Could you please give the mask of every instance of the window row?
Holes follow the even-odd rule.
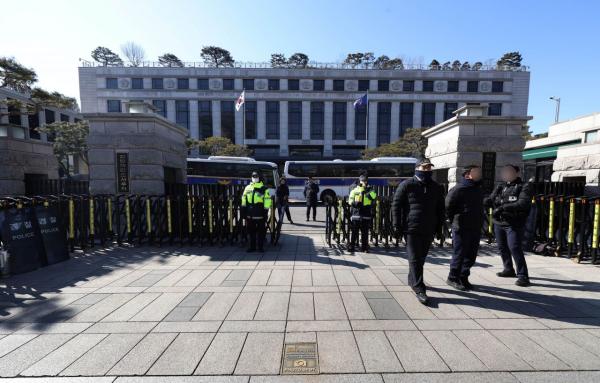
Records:
[[[415,80],[404,80],[402,83],[402,91],[407,92],[415,92]],[[177,78],[177,89],[185,90],[190,88],[190,78]],[[504,92],[504,81],[492,81],[491,92],[496,93],[500,93]],[[209,78],[197,78],[197,90],[209,90]],[[325,91],[325,79],[313,79],[313,91]],[[422,80],[422,92],[434,92],[434,80]],[[459,80],[448,80],[446,92],[459,92]],[[151,78],[151,89],[164,89],[164,78]],[[390,90],[389,80],[377,80],[377,91],[386,92]],[[131,78],[131,89],[144,89],[144,85],[143,78]],[[466,92],[479,92],[479,81],[474,80],[467,82]],[[243,90],[255,90],[255,79],[242,79]],[[224,78],[222,81],[223,90],[234,90],[234,78]],[[268,90],[280,90],[280,79],[268,79]],[[333,91],[345,91],[345,80],[336,80],[333,80]],[[358,91],[366,91],[370,89],[370,80],[366,79],[362,80],[358,80]],[[288,79],[288,90],[300,90],[300,86],[299,79]],[[106,78],[106,89],[117,89],[118,85],[117,78]]]

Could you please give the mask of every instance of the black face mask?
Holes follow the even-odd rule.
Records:
[[[428,181],[432,180],[432,171],[415,170],[415,175],[419,178],[424,181]]]

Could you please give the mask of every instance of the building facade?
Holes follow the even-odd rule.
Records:
[[[87,63],[79,69],[82,113],[120,112],[127,101],[144,101],[154,105],[158,113],[188,130],[190,137],[200,139],[212,136],[224,136],[239,144],[245,144],[253,149],[255,157],[279,162],[288,159],[356,159],[362,149],[395,141],[409,128],[431,127],[453,116],[453,111],[469,103],[488,103],[490,115],[527,116],[530,73],[524,68],[517,70],[482,70],[452,71],[417,69],[396,70],[354,69],[330,66],[304,69],[270,68],[265,65],[237,65],[232,68],[218,68],[193,65],[182,67],[98,67]],[[246,101],[244,109],[236,113],[234,104],[241,91],[245,90]],[[368,92],[369,106],[353,108],[354,101]]]

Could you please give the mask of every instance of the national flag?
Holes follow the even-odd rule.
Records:
[[[243,90],[239,97],[237,99],[235,106],[236,111],[239,111],[242,106],[245,102],[245,90]]]
[[[368,94],[365,94],[353,102],[353,105],[355,109],[360,106],[369,104],[368,103]]]

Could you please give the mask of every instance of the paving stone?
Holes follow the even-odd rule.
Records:
[[[264,293],[261,300],[254,318],[256,320],[285,320],[287,316],[289,296],[289,293]]]
[[[178,269],[172,272],[153,285],[159,287],[168,287],[173,286],[184,278],[192,272],[192,270]]]
[[[596,355],[600,356],[600,338],[583,329],[567,329],[565,330],[558,330],[557,332],[574,343],[588,351]]]
[[[229,320],[251,320],[253,319],[261,299],[263,293],[257,292],[241,292],[236,301],[229,312],[226,319]]]
[[[21,328],[15,332],[15,334],[38,333],[40,334],[45,333],[74,333],[76,334],[82,332],[88,328],[93,324],[91,323],[33,323]]]
[[[574,369],[581,370],[591,370],[600,369],[600,357],[589,352],[562,336],[557,331],[547,330],[521,330],[521,333],[525,335],[532,340],[570,366]]]
[[[349,319],[375,319],[375,316],[363,293],[359,292],[342,292],[341,294],[345,308]]]
[[[104,375],[130,350],[144,337],[144,334],[110,334],[59,374],[65,376],[78,376],[87,375],[91,376]]]
[[[402,309],[395,299],[391,298],[387,299],[375,299],[367,298],[367,302],[368,302],[376,318],[381,320],[390,319],[408,319],[408,317]]]
[[[415,296],[414,292],[399,292],[395,291],[391,293],[396,300],[402,308],[411,319],[435,319],[436,317],[429,308],[419,303]]]
[[[192,307],[199,308],[206,303],[206,302],[210,297],[212,293],[200,292],[191,292],[180,302],[178,306],[183,307]]]
[[[214,336],[214,333],[180,333],[176,338],[163,353],[146,374],[150,375],[191,375],[202,358]]]
[[[99,294],[91,293],[73,302],[72,305],[92,305],[97,303],[105,299],[111,295],[109,294]]]
[[[10,377],[18,375],[22,371],[26,369],[63,344],[74,336],[71,334],[42,334],[30,340],[16,349],[0,358],[0,376],[5,377]]]
[[[313,293],[291,293],[290,296],[289,306],[287,320],[315,320],[314,308]]]
[[[248,286],[266,286],[269,279],[270,278],[271,270],[255,270],[249,279],[246,284]]]
[[[157,322],[99,322],[86,329],[84,333],[146,333],[151,331],[157,324]]]
[[[354,269],[352,272],[358,284],[364,286],[375,286],[382,285],[380,281],[374,273],[370,269],[358,270]]]
[[[267,320],[254,320],[250,321],[224,321],[218,332],[284,332],[286,327],[286,322],[282,320],[281,321]]]
[[[513,375],[517,378],[520,383],[535,383],[558,382],[594,383],[600,382],[600,371],[563,371],[561,372],[514,372]]]
[[[475,329],[482,329],[480,325],[476,321],[469,319],[452,319],[444,320],[439,319],[435,320],[415,320],[413,321],[419,330],[452,330]]]
[[[284,334],[280,333],[250,333],[247,337],[246,341],[240,355],[235,371],[235,375],[253,374],[251,375],[270,374],[279,374],[282,352]]]
[[[425,382],[430,383],[506,383],[518,383],[517,379],[509,373],[505,372],[484,372],[458,373],[435,373],[396,374],[393,375],[389,374],[382,375],[385,383],[421,383]]]
[[[338,373],[363,373],[365,372],[359,352],[352,332],[318,332],[317,335],[320,370],[321,374]]]
[[[250,377],[236,376],[223,376],[221,377],[213,376],[161,376],[159,377],[119,377],[114,383],[124,383],[247,383]]]
[[[230,274],[231,270],[217,269],[216,269],[199,285],[204,286],[217,286],[221,285],[222,282],[225,281],[229,274]]]
[[[141,293],[136,296],[114,311],[102,319],[102,321],[120,322],[129,320],[157,298],[162,294],[155,292],[153,293]]]
[[[177,322],[186,321],[190,321],[195,315],[200,308],[194,307],[182,307],[178,306],[173,309],[162,321],[173,321]]]
[[[0,339],[0,357],[1,357],[7,354],[35,338],[38,334],[12,334]]]
[[[173,285],[176,286],[188,286],[195,287],[200,285],[212,272],[212,270],[192,270],[191,272],[182,278]]]
[[[224,320],[237,298],[239,294],[237,293],[214,293],[202,307],[194,317],[194,321],[201,320]]]
[[[194,373],[196,375],[227,375],[233,373],[239,356],[246,339],[246,333],[217,333],[197,368]]]
[[[521,358],[535,369],[538,370],[566,370],[570,367],[564,363],[552,354],[548,352],[536,343],[519,332],[511,330],[491,330],[490,333],[502,342]]]
[[[233,280],[226,280],[222,282],[220,286],[223,287],[241,287],[245,285],[245,281]]]
[[[312,280],[313,286],[336,286],[337,284],[332,270],[312,270]]]
[[[386,331],[387,337],[403,367],[408,372],[422,372],[449,371],[449,369],[429,342],[419,331]]]
[[[152,271],[144,276],[129,284],[129,286],[134,286],[147,287],[151,286],[155,284],[165,277],[166,274],[164,272]]]
[[[360,353],[366,372],[403,372],[403,369],[383,331],[355,331],[354,334]]]
[[[423,331],[423,334],[442,358],[452,371],[484,371],[489,369],[450,331]]]
[[[157,324],[152,330],[152,332],[165,333],[176,332],[174,333],[182,332],[186,332],[190,333],[195,332],[204,332],[213,333],[218,331],[223,321],[195,321],[191,322],[187,321],[182,322],[161,322]]]
[[[315,343],[317,340],[316,336],[316,332],[295,332],[293,333],[286,333],[284,342],[285,344],[294,343]]]
[[[133,298],[136,294],[111,294],[111,295],[71,318],[70,321],[75,322],[93,322],[98,321],[108,315],[122,305]]]
[[[160,321],[175,307],[184,299],[187,294],[185,293],[164,293],[154,300],[143,309],[131,318],[132,321]]]
[[[351,320],[351,324],[354,331],[358,331],[362,330],[365,331],[369,330],[373,331],[400,330],[417,330],[412,321],[408,320]]]
[[[392,296],[389,292],[385,291],[364,291],[363,294],[365,298],[370,299],[370,298],[375,299],[383,299],[392,298]]]
[[[334,375],[302,376],[299,375],[281,376],[250,376],[250,383],[383,383],[382,377],[377,374],[338,374]]]
[[[294,286],[312,286],[312,275],[311,270],[300,270],[296,269],[293,273],[293,277],[292,284]]]
[[[143,339],[108,372],[109,375],[142,375],[146,373],[152,365],[175,338],[177,334],[173,333],[150,333]]]
[[[547,329],[547,327],[537,320],[535,319],[520,318],[512,319],[506,319],[503,318],[499,319],[478,319],[475,321],[485,329]]]
[[[41,317],[35,318],[35,321],[43,323],[51,323],[62,322],[67,321],[80,313],[88,309],[92,305],[76,304],[70,304]],[[100,294],[103,295],[108,295],[106,294]]]
[[[293,270],[282,270],[274,269],[271,273],[267,284],[271,286],[283,285],[287,286],[291,285],[292,281],[293,274]]]
[[[28,378],[22,377],[24,378],[5,378],[7,379],[0,378],[0,383],[113,383],[117,377],[26,377]]]
[[[228,275],[227,280],[234,281],[246,281],[249,279],[253,272],[253,270],[249,269],[237,269],[239,270],[234,270]]]
[[[24,371],[19,375],[28,376],[53,376],[58,374],[64,369],[93,347],[95,346],[107,336],[106,334],[80,334],[70,340],[63,345],[56,349]]]
[[[347,319],[346,312],[341,297],[340,293],[314,293],[315,315],[316,320],[334,320]]]
[[[490,370],[497,371],[515,371],[532,370],[533,368],[521,359],[501,342],[495,338],[488,332],[484,330],[459,330],[453,332]]]

